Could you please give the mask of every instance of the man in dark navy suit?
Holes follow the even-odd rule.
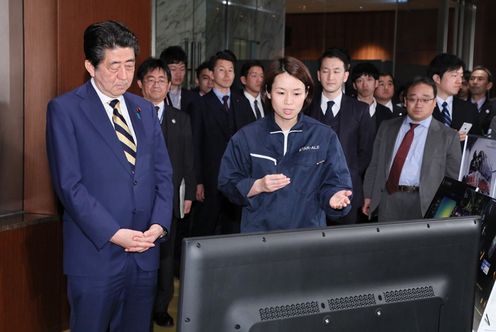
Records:
[[[133,80],[138,43],[134,34],[117,21],[107,21],[90,25],[84,32],[85,67],[92,79],[76,89],[50,101],[47,114],[47,150],[54,188],[64,208],[63,222],[64,234],[64,270],[67,276],[69,302],[71,309],[70,328],[72,332],[140,331],[149,332],[159,261],[159,248],[157,241],[169,228],[172,209],[172,171],[167,151],[156,113],[151,104],[142,98],[126,92]]]
[[[395,117],[389,109],[383,105],[377,102],[374,96],[374,92],[378,86],[379,73],[376,67],[371,63],[365,62],[357,64],[353,69],[350,76],[353,86],[357,93],[357,99],[369,105],[369,114],[375,123],[376,131],[378,129],[383,121],[394,118]]]
[[[352,209],[348,215],[340,219],[337,223],[355,223],[366,219],[361,210],[363,199],[363,192],[362,188],[363,176],[371,158],[373,142],[375,133],[375,126],[369,114],[368,105],[344,94],[342,89],[349,75],[350,58],[345,51],[336,48],[332,48],[323,53],[319,60],[319,67],[317,75],[322,87],[315,95],[306,113],[312,117],[332,127],[337,134],[343,149],[351,176],[353,187]]]
[[[493,78],[489,69],[483,66],[475,66],[468,81],[470,96],[470,102],[477,106],[478,114],[479,124],[484,134],[488,133],[491,121],[496,114],[496,103],[489,100],[489,92],[493,86]]]
[[[264,82],[264,68],[261,62],[255,60],[251,60],[244,63],[241,69],[240,80],[243,85],[242,95],[244,96],[248,106],[249,106],[253,113],[255,118],[259,119],[264,117],[267,110],[264,103],[262,99],[262,89]]]
[[[229,202],[217,189],[217,184],[220,165],[221,160],[230,138],[238,129],[255,120],[251,109],[244,107],[242,101],[243,97],[231,89],[234,79],[234,66],[236,60],[231,51],[220,51],[211,58],[211,67],[213,71],[213,89],[194,103],[191,117],[195,152],[195,167],[197,184],[196,199],[203,202],[201,215],[193,221],[192,235],[211,235],[217,232],[226,233],[238,233],[241,214],[240,207]]]
[[[452,128],[458,132],[460,141],[465,141],[467,133],[460,130],[464,123],[470,123],[472,126],[469,132],[476,135],[482,135],[482,129],[480,128],[476,106],[467,101],[462,100],[456,97],[461,87],[463,74],[465,65],[461,59],[451,54],[443,53],[436,56],[429,65],[427,71],[427,76],[433,79],[436,84],[437,89],[436,106],[433,112],[433,117],[447,126]]]
[[[148,58],[139,67],[137,71],[137,82],[142,91],[143,97],[153,103],[156,110],[169,153],[173,171],[173,215],[168,241],[160,246],[160,266],[158,276],[158,285],[154,308],[154,322],[161,326],[173,326],[173,319],[168,313],[168,306],[173,297],[174,289],[173,281],[175,264],[174,259],[178,224],[184,221],[185,215],[189,214],[195,195],[195,176],[193,164],[193,152],[192,133],[189,115],[185,112],[166,104],[166,96],[171,84],[171,73],[169,69],[160,59]]]
[[[395,93],[395,81],[393,75],[389,73],[384,72],[379,74],[377,87],[374,92],[374,96],[376,100],[379,104],[383,105],[389,109],[392,113],[394,117],[400,117],[406,115],[406,109],[405,109],[392,101]]]

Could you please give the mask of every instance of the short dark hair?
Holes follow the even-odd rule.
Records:
[[[161,52],[160,57],[164,62],[166,65],[173,64],[183,63],[187,66],[187,57],[186,53],[183,49],[182,47],[175,45],[177,46],[171,46],[166,48]]]
[[[141,81],[143,81],[144,77],[151,71],[155,70],[156,69],[160,69],[164,70],[169,82],[171,81],[171,73],[169,68],[168,67],[162,60],[157,58],[149,57],[138,67],[137,72],[137,79]]]
[[[438,75],[441,79],[446,71],[450,71],[457,70],[460,68],[464,69],[465,65],[463,61],[458,57],[452,54],[445,53],[441,53],[434,57],[430,63],[427,69],[427,76],[431,78],[435,75]]]
[[[360,63],[353,67],[351,74],[351,82],[355,82],[359,77],[364,76],[370,76],[374,78],[376,80],[378,80],[379,76],[379,72],[377,68],[372,63],[366,62],[362,62],[364,63]]]
[[[435,98],[437,94],[437,89],[436,84],[433,80],[432,78],[424,76],[416,76],[407,86],[405,89],[405,93],[404,97],[406,98],[407,97],[410,90],[412,88],[420,84],[424,84],[430,86],[433,90],[433,94]]]
[[[196,69],[196,76],[199,80],[202,71],[205,69],[213,70],[210,67],[210,62],[208,61],[203,61]]]
[[[252,67],[260,67],[264,72],[264,67],[260,61],[256,60],[250,60],[246,62],[245,62],[242,67],[241,69],[240,76],[244,76],[246,77],[248,75],[249,71]]]
[[[234,66],[236,62],[236,57],[232,51],[228,50],[224,50],[218,52],[210,58],[210,68],[213,70],[218,60],[223,60],[230,61],[233,65]]]
[[[311,102],[313,94],[314,86],[313,80],[311,76],[307,67],[299,60],[293,57],[287,56],[274,61],[270,64],[266,80],[266,91],[270,93],[275,79],[279,74],[287,73],[292,76],[299,80],[304,84],[307,95],[303,107],[303,109],[307,107]]]
[[[343,49],[333,47],[335,48],[330,48],[327,50],[319,57],[318,62],[319,70],[321,67],[322,63],[325,58],[337,58],[343,62],[345,71],[348,71],[350,67],[350,63],[351,63],[350,57],[347,51]]]
[[[386,76],[392,77],[391,78],[393,82],[394,85],[395,83],[395,77],[391,74],[393,73],[387,72],[380,72],[378,76],[378,78]]]
[[[104,21],[102,22],[94,23],[87,27],[84,32],[84,48],[85,58],[96,68],[103,60],[105,56],[105,50],[109,49],[113,49],[117,47],[128,48],[133,48],[135,57],[139,52],[139,45],[136,36],[126,26],[119,22],[115,21]]]
[[[486,67],[481,65],[477,65],[479,66],[474,67],[471,73],[476,70],[480,70],[485,72],[488,76],[488,82],[493,82],[493,77],[491,71]]]

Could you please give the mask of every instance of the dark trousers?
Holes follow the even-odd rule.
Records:
[[[161,313],[168,311],[168,306],[174,294],[174,253],[178,222],[177,218],[173,216],[170,229],[169,237],[167,241],[161,244],[160,249],[160,262],[158,276],[157,288],[154,306],[154,312]]]
[[[157,277],[156,271],[142,271],[133,258],[133,254],[129,254],[124,270],[115,275],[98,277],[67,276],[68,284],[68,298],[71,310],[70,325],[71,332],[111,332],[115,331],[124,332],[149,332],[151,327],[151,316],[156,285]]]
[[[235,234],[240,232],[241,211],[241,207],[232,203],[216,189],[205,193],[205,199],[201,211],[198,215],[198,218],[195,218],[192,229],[192,236],[208,236],[218,234]]]

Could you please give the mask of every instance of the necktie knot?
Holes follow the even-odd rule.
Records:
[[[110,106],[114,109],[118,109],[119,105],[119,100],[117,99],[113,99],[113,100],[109,102]]]
[[[332,108],[334,104],[334,101],[328,101],[327,104],[327,108],[326,113],[330,111],[332,112]]]
[[[410,130],[414,130],[418,125],[419,127],[419,124],[411,123],[410,124]]]
[[[227,103],[229,98],[229,96],[227,95],[225,95],[222,97],[223,103]]]
[[[447,108],[448,105],[446,101],[445,100],[442,104],[443,109],[444,108]]]
[[[158,106],[154,106],[155,112],[156,110],[157,116],[159,113],[160,107]]]

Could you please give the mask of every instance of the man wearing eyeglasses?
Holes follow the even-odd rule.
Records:
[[[174,256],[174,245],[176,234],[177,224],[185,215],[189,213],[195,196],[195,175],[193,167],[193,155],[192,134],[189,115],[185,112],[175,108],[165,103],[166,96],[171,85],[171,72],[161,59],[149,58],[139,66],[137,73],[137,82],[142,91],[143,97],[153,104],[158,116],[172,165],[173,174],[172,178],[173,184],[173,216],[170,229],[170,240],[160,246],[160,264],[158,278],[157,294],[154,307],[154,322],[161,326],[173,326],[173,319],[168,313],[168,305],[173,296]],[[180,186],[184,179],[184,196],[180,195]]]
[[[436,103],[436,84],[429,78],[420,77],[415,79],[407,89],[405,101],[408,116],[383,122],[376,135],[371,163],[366,172],[364,182],[364,204],[361,211],[370,217],[378,213],[378,221],[390,221],[422,218],[444,177],[457,178],[461,159],[458,135],[455,131],[449,128],[432,116]]]

